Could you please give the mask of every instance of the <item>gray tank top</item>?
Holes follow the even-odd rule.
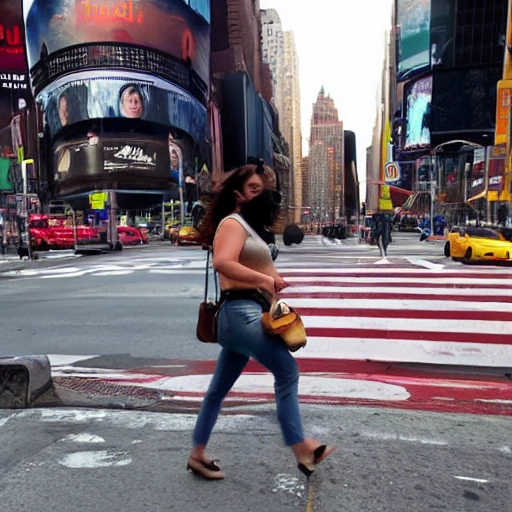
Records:
[[[269,248],[265,241],[257,234],[243,218],[241,215],[234,213],[224,218],[220,223],[217,229],[219,229],[225,220],[230,219],[234,219],[240,223],[244,228],[246,230],[247,236],[245,243],[240,254],[239,262],[245,266],[254,270],[260,271],[259,270],[273,264]]]

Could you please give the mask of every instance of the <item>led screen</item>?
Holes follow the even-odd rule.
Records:
[[[397,24],[400,28],[400,33],[398,63],[398,76],[399,80],[405,79],[411,72],[419,70],[430,65],[430,0],[397,0]]]
[[[11,115],[29,105],[31,98],[31,94],[29,86],[25,59],[24,42],[24,32],[21,0],[10,0],[1,3],[0,10],[0,127],[7,125]]]
[[[208,81],[209,70],[210,0],[24,0],[24,9],[27,37],[28,64],[31,70],[41,60],[43,61],[54,53],[77,45],[89,43],[116,43],[146,47],[157,50],[181,60],[198,74],[204,82]]]
[[[409,150],[425,148],[430,145],[430,110],[432,95],[432,75],[421,79],[412,84],[406,93],[406,131],[404,149]]]
[[[81,192],[86,190],[110,188],[114,182],[117,189],[134,189],[152,191],[165,190],[170,199],[179,199],[178,185],[184,186],[187,174],[193,171],[192,156],[193,142],[184,132],[175,132],[164,135],[153,136],[124,133],[115,134],[91,131],[77,139],[57,141],[53,149],[53,163],[54,173],[53,180],[57,194],[67,194]]]
[[[41,104],[45,113],[45,119],[52,137],[56,136],[65,126],[90,119],[118,118],[137,119],[162,124],[185,131],[196,140],[203,140],[206,127],[206,110],[200,103],[182,90],[162,80],[135,73],[112,72],[105,78],[97,72],[87,72],[73,75],[73,79],[66,77],[55,82],[38,95],[37,99]]]

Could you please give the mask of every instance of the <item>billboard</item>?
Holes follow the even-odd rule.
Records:
[[[210,0],[24,0],[24,12],[28,63],[32,74],[37,66],[45,66],[54,53],[61,53],[60,58],[66,58],[62,51],[68,49],[70,59],[75,45],[86,45],[96,43],[118,43],[118,47],[123,45],[149,48],[173,57],[182,62],[199,76],[203,82],[208,83],[209,77],[210,19]],[[108,60],[109,54],[102,58]]]
[[[29,105],[32,96],[29,86],[24,47],[24,31],[21,0],[11,0],[2,3],[0,10],[1,14],[0,19],[0,127],[8,125],[12,114],[17,112]]]
[[[406,129],[404,149],[409,150],[421,149],[429,146],[431,142],[430,135],[430,113],[432,97],[432,93],[433,79],[431,75],[415,81],[406,91]]]
[[[186,134],[177,132],[167,134],[147,135],[128,133],[117,133],[89,132],[81,137],[70,140],[60,140],[53,145],[53,167],[54,171],[53,182],[58,195],[84,192],[91,190],[111,188],[115,182],[117,190],[167,191],[167,199],[179,199],[178,187],[185,184],[187,174],[193,173],[193,142]]]
[[[99,71],[79,73],[59,79],[45,89],[37,96],[37,100],[42,106],[45,116],[45,122],[53,139],[66,126],[88,120],[112,118],[124,118],[128,120],[141,120],[164,125],[184,131],[195,140],[204,140],[207,123],[205,109],[200,102],[179,88],[163,80],[143,74],[110,71],[107,78]]]
[[[431,9],[430,0],[397,0],[396,14],[397,24],[400,28],[400,32],[399,49],[397,58],[398,66],[398,81],[403,80],[409,76],[412,72],[422,70],[430,65],[430,33]]]

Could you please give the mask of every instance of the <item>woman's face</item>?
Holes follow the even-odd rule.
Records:
[[[138,93],[134,92],[123,97],[122,104],[127,117],[130,118],[141,118],[143,111],[143,105],[140,97]]]
[[[245,201],[249,201],[260,194],[264,190],[265,186],[264,182],[261,176],[257,174],[252,175],[245,183],[242,190],[241,195]]]
[[[58,113],[60,122],[62,126],[66,126],[68,123],[68,107],[67,100],[64,96],[60,98],[59,103]]]

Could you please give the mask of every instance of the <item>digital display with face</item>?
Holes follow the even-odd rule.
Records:
[[[51,137],[58,136],[62,129],[69,125],[87,120],[113,118],[139,119],[183,130],[196,140],[204,139],[206,127],[206,110],[199,102],[181,89],[159,79],[141,74],[117,72],[111,71],[108,77],[103,77],[100,72],[85,72],[68,77],[64,77],[45,89],[37,98],[45,113],[45,118]]]

